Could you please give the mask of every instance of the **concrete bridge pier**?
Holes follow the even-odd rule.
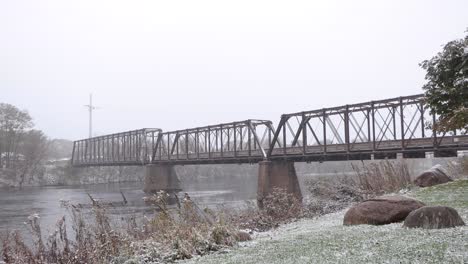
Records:
[[[180,186],[180,182],[178,178],[173,165],[161,164],[154,164],[150,165],[145,165],[145,176],[144,187],[143,189],[145,193],[155,193],[162,190],[169,192],[179,191],[181,190]]]
[[[263,201],[266,196],[272,192],[274,188],[281,188],[287,190],[287,192],[292,194],[302,202],[302,196],[298,179],[294,166],[294,162],[286,161],[259,161],[258,182],[257,202],[260,209],[263,205]]]

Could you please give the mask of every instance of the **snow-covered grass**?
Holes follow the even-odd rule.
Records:
[[[447,184],[439,185],[431,187],[419,189],[418,191],[414,193],[414,197],[423,201],[428,205],[439,205],[450,206],[456,209],[462,217],[467,224],[468,220],[468,180],[456,180]]]
[[[323,216],[316,219],[305,219],[282,226],[275,230],[259,234],[253,241],[247,242],[228,252],[222,252],[186,261],[184,263],[314,263],[468,263],[468,226],[437,230],[409,229],[402,227],[402,223],[398,223],[382,226],[363,225],[359,226],[343,226],[342,222],[345,210],[339,212]],[[406,194],[431,205],[446,205],[456,208],[464,220],[468,223],[468,180],[458,180],[451,183],[413,191]]]

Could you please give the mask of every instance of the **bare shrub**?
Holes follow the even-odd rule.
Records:
[[[394,192],[406,188],[412,184],[411,178],[407,164],[403,161],[394,161],[384,160],[384,161],[367,164],[362,163],[362,166],[357,166],[352,164],[353,169],[356,174],[357,178],[356,178],[359,189],[364,191],[372,195],[380,195],[385,193]]]
[[[275,221],[279,223],[295,218],[299,217],[302,210],[301,203],[294,194],[287,192],[287,190],[280,188],[273,188],[272,192],[266,196],[266,197],[263,201],[263,212],[270,217]]]
[[[332,178],[328,177],[319,177],[306,181],[306,187],[310,195],[304,206],[304,216],[309,217],[313,217],[335,212],[343,209],[353,202],[358,202],[364,200],[367,196],[357,185],[355,179],[344,176],[336,176]]]
[[[128,247],[130,241],[126,235],[111,228],[111,221],[104,208],[99,205],[99,203],[94,203],[92,210],[94,219],[90,220],[85,220],[82,213],[82,208],[70,205],[69,207],[72,217],[73,225],[72,225],[75,235],[74,240],[69,240],[66,225],[66,220],[64,216],[57,222],[55,231],[44,242],[39,222],[39,215],[32,215],[28,218],[30,228],[32,232],[34,248],[27,246],[17,231],[8,235],[3,241],[4,245],[3,250],[3,257],[7,263],[105,263],[109,262],[112,257],[119,254]],[[13,240],[8,238],[13,236]]]
[[[468,175],[468,157],[465,156],[465,157],[460,158],[461,168],[461,169],[465,176]]]
[[[35,254],[31,250],[24,242],[19,232],[15,231],[8,234],[2,238],[2,256],[5,263],[30,263],[34,264],[37,263],[41,263],[34,260]]]
[[[309,198],[306,202],[304,208],[304,215],[308,217],[312,217],[335,212],[344,209],[353,203],[362,201],[369,198],[387,193],[398,191],[411,185],[411,180],[408,168],[404,161],[392,161],[384,160],[384,161],[358,165],[351,164],[355,175],[349,176],[319,177],[306,181],[305,185],[310,194]]]
[[[190,258],[196,255],[203,255],[209,252],[219,250],[226,246],[233,246],[239,241],[237,225],[230,222],[231,218],[226,218],[221,214],[217,214],[208,210],[202,210],[186,195],[178,204],[178,209],[169,209],[167,206],[168,194],[164,192],[160,192],[146,199],[146,201],[154,205],[159,211],[155,217],[144,223],[144,234],[137,237],[147,237],[133,245],[137,252],[143,252],[142,255],[147,256],[146,260],[150,259],[153,261],[172,261],[182,259]],[[157,255],[154,251],[145,248],[148,244],[154,245],[159,251]]]
[[[233,222],[238,223],[241,228],[259,231],[265,231],[277,227],[281,224],[293,221],[296,219],[301,217],[303,208],[302,203],[295,195],[282,188],[273,188],[272,192],[265,197],[262,202],[263,205],[261,209],[254,207],[244,210],[233,217]]]
[[[464,156],[466,157],[459,157],[458,159],[448,162],[446,167],[444,168],[447,170],[448,174],[451,178],[458,179],[464,178],[468,177],[468,157]]]

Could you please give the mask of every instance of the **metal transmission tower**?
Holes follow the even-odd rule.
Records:
[[[93,137],[92,136],[92,120],[93,110],[99,109],[97,108],[99,107],[94,106],[92,100],[92,94],[90,94],[89,99],[89,105],[85,105],[86,108],[87,106],[89,113],[89,138]]]

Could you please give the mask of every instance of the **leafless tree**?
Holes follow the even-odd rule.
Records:
[[[12,105],[4,103],[0,103],[0,167],[4,167],[9,168],[13,166],[12,161],[17,161],[19,158],[18,151],[19,144],[23,135],[24,135],[25,131],[33,127],[33,123],[31,118],[27,111],[23,111]]]
[[[29,184],[34,180],[34,176],[38,174],[39,170],[42,168],[41,166],[47,158],[47,154],[49,142],[43,132],[38,130],[30,130],[24,134],[23,139],[20,145],[19,152],[23,158],[18,167],[19,184],[20,188],[27,180]]]

